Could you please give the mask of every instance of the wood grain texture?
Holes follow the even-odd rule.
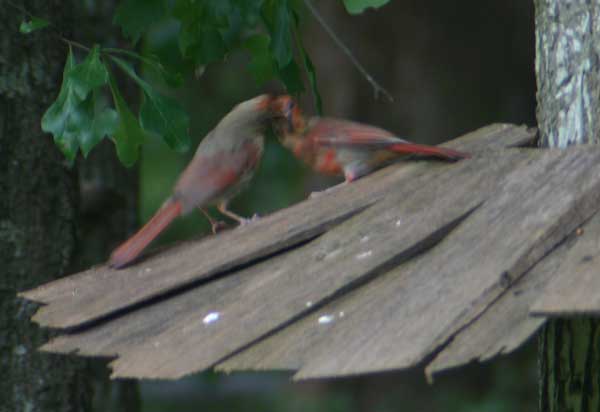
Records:
[[[43,326],[74,328],[43,346],[44,351],[113,357],[113,377],[176,378],[219,364],[222,369],[300,369],[298,378],[346,375],[413,366],[445,345],[460,331],[469,329],[511,287],[533,265],[591,213],[598,204],[600,152],[596,150],[545,151],[532,149],[502,149],[507,146],[530,145],[536,132],[507,125],[492,125],[453,141],[449,146],[473,152],[475,158],[453,164],[426,161],[395,165],[356,182],[267,217],[252,225],[202,240],[177,245],[124,271],[96,268],[22,294],[28,298],[48,303],[34,317]],[[555,184],[560,175],[564,183]]]
[[[587,149],[572,149],[567,152],[547,151],[537,158],[533,154],[530,159],[505,177],[495,189],[495,196],[487,201],[438,245],[405,266],[401,266],[380,279],[382,283],[358,295],[353,311],[345,310],[346,316],[330,328],[327,339],[315,348],[309,360],[296,375],[298,379],[349,375],[415,366],[450,341],[457,333],[476,319],[517,279],[597,209],[598,201],[597,161],[600,151]]]
[[[562,317],[576,315],[599,315],[600,309],[600,268],[598,264],[600,245],[600,216],[596,215],[590,222],[576,231],[577,243],[556,264],[560,276],[555,276],[540,294],[531,307],[531,313],[537,315]]]
[[[411,366],[418,363],[489,308],[490,315],[498,310],[496,321],[505,323],[519,314],[511,311],[502,312],[502,305],[497,307],[493,303],[507,304],[497,298],[524,269],[544,255],[544,251],[564,238],[568,232],[551,227],[574,211],[577,215],[583,210],[578,205],[583,205],[585,212],[576,219],[582,219],[593,208],[594,190],[590,190],[591,198],[584,196],[561,203],[562,192],[555,193],[557,210],[542,210],[541,218],[534,218],[538,210],[537,197],[550,195],[548,187],[537,194],[535,188],[536,168],[540,174],[557,167],[563,171],[571,169],[573,158],[564,160],[559,152],[546,153],[547,158],[529,162],[506,177],[506,181],[496,197],[487,201],[441,243],[427,253],[401,266],[361,289],[321,309],[319,313],[279,332],[268,339],[219,365],[220,369],[295,369],[303,367],[297,377],[335,376]],[[518,345],[540,324],[534,319],[532,324],[516,325],[514,341],[506,337],[507,344]],[[521,294],[524,287],[537,285],[539,276],[519,281],[515,287]],[[327,325],[318,324],[318,317],[331,314],[335,320]],[[459,262],[457,270],[448,271],[455,262]],[[463,259],[451,259],[453,251]],[[584,154],[580,151],[570,155],[576,158]],[[519,312],[526,317],[527,308]],[[541,240],[541,246],[531,247]],[[471,279],[465,278],[465,273],[470,273]],[[585,168],[574,173],[579,176]],[[467,241],[470,231],[473,239]],[[514,204],[514,211],[507,210]],[[481,283],[486,277],[489,283]]]
[[[392,188],[403,182],[425,173],[433,175],[455,166],[440,162],[404,162],[384,169],[330,194],[306,201],[266,217],[250,225],[214,236],[180,244],[154,254],[136,264],[121,270],[113,270],[103,265],[20,294],[28,299],[48,304],[40,309],[33,320],[44,326],[59,328],[70,328],[77,327],[159,296],[170,291],[183,288],[223,272],[277,252],[320,234],[380,199]],[[488,126],[450,142],[447,146],[470,151],[475,154],[531,142],[535,137],[535,130],[503,124]]]
[[[489,158],[482,157],[471,162],[463,162],[448,166],[443,174],[428,173],[406,182],[384,200],[304,246],[267,260],[185,293],[134,312],[80,334],[66,336],[52,341],[44,348],[51,351],[68,352],[79,349],[82,354],[109,355],[118,354],[119,358],[112,363],[114,377],[176,378],[209,367],[276,328],[283,326],[309,310],[305,302],[319,303],[331,298],[350,285],[376,275],[385,267],[413,256],[437,242],[454,223],[483,202],[483,195],[463,196],[461,191],[451,190],[450,183],[462,177],[466,180],[465,187],[474,188],[493,177],[493,173],[473,173],[489,163]],[[219,313],[219,320],[206,327],[202,318],[210,313]],[[436,206],[423,208],[424,203]]]
[[[290,370],[299,369],[311,359],[332,351],[338,352],[334,347],[344,339],[343,335],[334,344],[329,342],[337,327],[342,331],[356,329],[357,333],[350,338],[362,341],[372,338],[372,333],[380,334],[380,330],[374,331],[373,328],[384,328],[383,323],[403,306],[405,301],[397,302],[398,308],[393,308],[396,303],[384,308],[385,296],[390,298],[398,294],[413,296],[416,302],[428,292],[417,283],[414,290],[404,288],[404,274],[413,271],[440,246],[431,251],[406,263],[376,279],[370,283],[319,309],[315,313],[280,331],[272,336],[218,365],[218,369],[228,371],[239,369],[279,369]],[[466,170],[464,176],[451,176],[449,181],[436,181],[439,186],[431,191],[439,202],[424,202],[419,206],[428,205],[445,207],[445,201],[440,202],[449,187],[452,197],[448,203],[452,203],[455,198],[486,200],[493,195],[500,181],[499,176],[503,176],[519,168],[519,165],[530,161],[532,156],[539,156],[541,152],[530,151],[520,152],[515,151],[502,156],[482,157],[476,162],[471,162],[472,169]],[[364,322],[369,323],[365,331],[357,319],[362,314],[372,313],[374,316]],[[405,219],[399,218],[399,230],[405,230],[402,226]],[[329,317],[331,322],[318,322]],[[461,181],[459,185],[452,185],[452,181]]]
[[[580,255],[577,251],[582,245],[581,238],[573,231],[565,241],[560,244],[532,268],[509,289],[502,294],[499,299],[487,308],[482,315],[454,336],[451,342],[440,351],[437,355],[427,366],[425,371],[430,381],[435,374],[445,370],[463,365],[473,361],[486,361],[498,355],[510,353],[521,345],[535,333],[544,323],[546,319],[542,317],[530,317],[530,308],[532,304],[543,292],[549,283],[563,278],[564,273],[562,263],[570,256],[574,254]],[[596,230],[595,234],[600,233],[600,216],[597,212],[591,221],[584,225],[584,230]]]

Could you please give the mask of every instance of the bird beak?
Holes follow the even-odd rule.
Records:
[[[285,112],[284,114],[285,118],[287,121],[289,130],[294,130],[293,117],[293,112],[291,108],[292,107],[288,107]]]

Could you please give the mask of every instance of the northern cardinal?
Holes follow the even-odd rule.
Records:
[[[388,131],[372,126],[341,119],[314,117],[305,119],[294,99],[286,94],[272,100],[274,116],[273,125],[276,133],[282,144],[293,152],[295,156],[303,160],[314,170],[320,173],[334,175],[344,175],[346,184],[367,174],[401,156],[411,154],[437,157],[446,160],[456,160],[470,158],[469,154],[450,149],[417,144],[398,138]]]
[[[271,105],[272,97],[268,95],[261,95],[235,106],[200,143],[193,158],[180,176],[171,196],[148,222],[139,231],[120,246],[111,255],[109,261],[110,267],[121,268],[136,258],[151,241],[155,238],[177,217],[188,213],[196,208],[200,209],[210,221],[215,233],[217,224],[206,212],[203,207],[217,204],[218,211],[244,225],[248,220],[232,212],[227,209],[228,201],[240,192],[252,177],[262,156],[264,145],[264,133],[271,117]]]

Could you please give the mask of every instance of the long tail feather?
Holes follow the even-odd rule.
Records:
[[[135,259],[175,218],[181,214],[182,206],[180,202],[169,200],[158,211],[139,231],[120,246],[111,254],[109,261],[109,266],[116,268],[120,268],[126,265]]]
[[[400,144],[395,144],[389,147],[388,149],[398,153],[413,154],[438,157],[443,159],[454,160],[458,160],[472,157],[470,154],[446,148],[423,145],[412,143],[398,143]]]

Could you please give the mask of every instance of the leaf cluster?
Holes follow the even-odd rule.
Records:
[[[176,87],[182,84],[182,74],[173,68],[166,68],[157,57],[138,54],[129,50],[104,48],[97,45],[89,49],[68,40],[88,53],[78,64],[70,45],[64,69],[62,86],[57,98],[42,117],[42,129],[52,134],[56,143],[68,159],[72,161],[80,149],[85,157],[105,136],[113,139],[120,161],[127,166],[134,164],[147,133],[157,133],[173,150],[184,151],[190,147],[188,114],[176,101],[161,94],[149,83],[140,77],[131,64],[132,59],[139,61],[159,74],[169,86]],[[259,85],[278,78],[292,95],[304,92],[302,69],[311,88],[317,110],[321,113],[321,100],[317,86],[316,70],[298,34],[302,3],[296,0],[121,0],[113,19],[134,45],[157,23],[167,20],[175,20],[178,26],[178,47],[182,59],[197,69],[226,58],[239,49],[251,55],[247,68]],[[121,70],[143,91],[143,100],[137,117],[129,108],[116,82],[113,67]],[[380,7],[390,0],[342,0],[349,13],[359,13],[368,7]],[[50,25],[48,21],[32,16],[31,20],[21,23],[20,31],[26,34]],[[112,105],[107,103],[106,94],[101,91],[107,88],[112,96]]]
[[[58,96],[42,117],[42,129],[52,134],[57,145],[69,160],[74,160],[79,149],[86,157],[93,147],[105,137],[113,138],[118,156],[122,163],[129,166],[135,163],[139,152],[138,148],[144,142],[146,133],[151,132],[160,135],[173,150],[184,151],[189,148],[190,140],[188,135],[189,119],[184,109],[174,100],[164,96],[139,77],[129,62],[118,57],[108,49],[103,50],[98,46],[94,46],[82,62],[77,64],[70,46],[63,73],[63,82]],[[119,89],[109,62],[120,68],[139,85],[145,95],[137,118],[129,108]],[[114,108],[109,107],[102,98],[101,88],[108,86],[113,102]],[[156,61],[149,60],[160,72],[161,65]]]

